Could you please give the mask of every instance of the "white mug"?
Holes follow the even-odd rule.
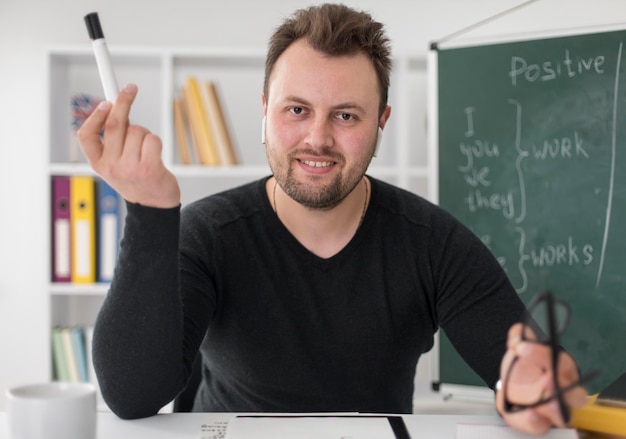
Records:
[[[7,419],[10,439],[96,439],[96,393],[94,385],[86,383],[50,382],[16,387],[7,390]]]

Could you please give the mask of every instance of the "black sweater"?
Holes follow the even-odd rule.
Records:
[[[416,195],[371,178],[372,193],[365,219],[351,241],[338,254],[324,260],[308,251],[286,230],[271,208],[265,192],[265,179],[194,202],[182,210],[148,208],[128,203],[128,214],[115,276],[96,323],[93,350],[94,362],[102,393],[110,408],[122,419],[151,416],[183,390],[198,348],[203,358],[203,380],[193,409],[199,411],[294,412],[337,411],[407,413],[412,409],[413,380],[418,357],[432,347],[434,333],[441,326],[468,363],[492,388],[497,380],[509,326],[520,318],[524,307],[492,254],[473,234],[450,215]]]

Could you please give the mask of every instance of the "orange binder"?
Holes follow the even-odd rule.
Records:
[[[92,283],[96,281],[96,241],[95,186],[94,178],[87,176],[72,176],[70,182],[70,203],[72,264],[71,282],[76,283]]]

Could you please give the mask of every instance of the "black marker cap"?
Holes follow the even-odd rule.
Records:
[[[90,39],[95,40],[104,38],[103,32],[101,26],[97,12],[88,13],[84,18],[88,31]]]

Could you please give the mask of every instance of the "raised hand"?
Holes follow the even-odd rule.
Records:
[[[180,205],[180,187],[175,177],[165,166],[161,158],[162,146],[161,139],[144,127],[130,124],[129,114],[138,90],[134,84],[129,84],[121,90],[115,104],[103,101],[84,123],[78,133],[78,138],[84,153],[91,167],[127,201],[147,206],[162,208],[170,208]],[[104,128],[104,136],[99,135]]]

